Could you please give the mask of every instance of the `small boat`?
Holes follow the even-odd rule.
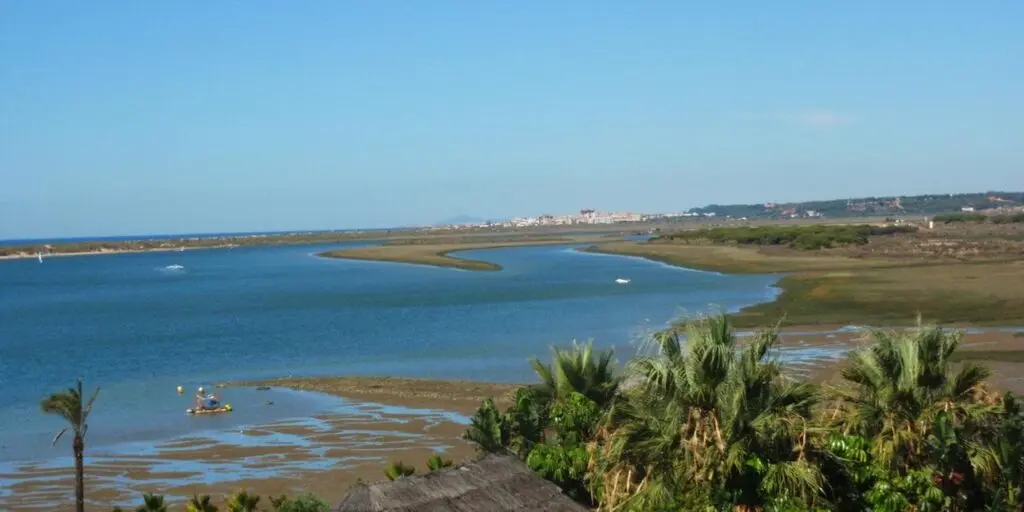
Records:
[[[195,415],[216,414],[232,412],[232,408],[230,404],[225,404],[224,406],[212,409],[195,409],[191,408],[186,410],[187,415]]]
[[[38,262],[41,263],[43,263],[43,259],[42,252],[38,252],[40,253],[37,253]]]
[[[631,282],[631,280],[630,279],[622,278],[617,278],[615,281],[616,283],[621,284],[627,284]]]
[[[180,270],[185,268],[181,265],[173,264],[165,267],[165,269],[170,270]]]

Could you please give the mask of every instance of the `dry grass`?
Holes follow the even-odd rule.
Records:
[[[977,261],[939,260],[920,258],[854,258],[826,252],[808,252],[785,249],[675,244],[648,244],[633,242],[614,242],[600,245],[589,250],[606,253],[639,256],[684,267],[732,273],[786,273],[779,283],[782,293],[776,301],[744,309],[734,318],[737,324],[743,326],[765,325],[783,318],[784,325],[860,324],[879,325],[910,325],[919,313],[924,320],[955,325],[1024,325],[1024,259],[1012,261],[992,261],[981,258]]]
[[[747,308],[740,313],[737,319],[742,324],[760,324],[784,317],[787,324],[838,324],[905,325],[913,323],[918,314],[926,321],[952,325],[1024,325],[1024,263],[989,263],[947,264],[881,268],[864,268],[845,273],[797,272],[783,278],[779,284],[783,292],[776,301]]]
[[[695,269],[732,273],[770,273],[791,272],[801,270],[844,270],[879,266],[880,262],[837,256],[831,256],[813,252],[782,249],[773,250],[729,245],[712,245],[653,243],[624,241],[603,244],[587,249],[592,252],[636,256]],[[905,264],[905,262],[892,261],[886,263],[893,265]]]

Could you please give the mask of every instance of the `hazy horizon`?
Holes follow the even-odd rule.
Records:
[[[7,2],[0,7],[0,240],[185,233],[366,229],[428,224],[459,215],[500,218],[581,210],[668,212],[708,205],[1024,189],[1024,65],[1024,34],[1017,30],[1024,3],[995,1],[941,6],[917,0],[895,4],[871,1],[848,5],[793,2],[744,6],[525,1],[501,6],[440,1],[426,4],[312,2],[294,5],[269,2],[135,4],[122,0],[73,5],[57,2]]]

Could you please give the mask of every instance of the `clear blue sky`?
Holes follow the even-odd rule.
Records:
[[[673,211],[713,203],[1024,188],[1024,2],[1017,0],[860,2],[506,1],[110,1],[0,1],[0,238],[365,227],[429,223],[457,214],[496,217],[579,210]]]

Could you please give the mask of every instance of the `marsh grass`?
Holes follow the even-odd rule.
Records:
[[[732,318],[736,326],[751,327],[782,317],[784,325],[802,325],[861,324],[898,326],[919,315],[925,320],[951,325],[1024,325],[1024,261],[987,261],[969,262],[902,259],[856,258],[794,250],[761,250],[757,248],[713,245],[669,244],[647,244],[636,242],[612,242],[588,248],[591,252],[638,256],[666,263],[695,269],[742,274],[781,274],[777,286],[783,291],[775,301],[747,307]]]

